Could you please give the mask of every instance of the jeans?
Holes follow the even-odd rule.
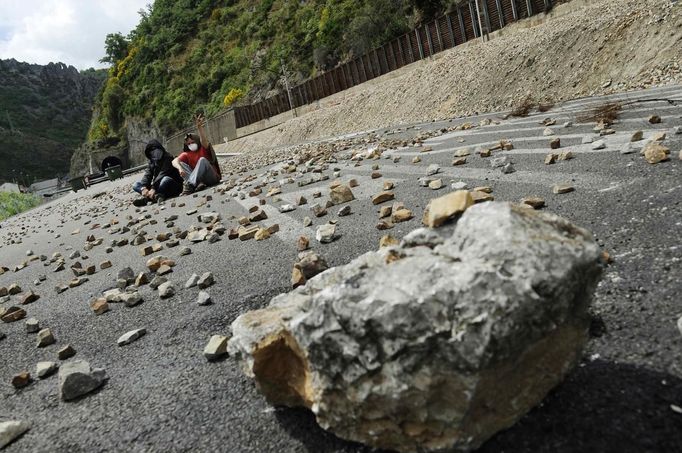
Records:
[[[193,169],[187,164],[183,162],[179,162],[183,169],[187,174],[184,178],[186,182],[196,186],[201,183],[205,184],[207,186],[212,186],[219,183],[220,179],[217,173],[211,164],[207,159],[202,157],[198,161],[196,167]]]
[[[156,191],[156,193],[166,198],[170,198],[179,195],[182,190],[182,185],[171,177],[165,176],[161,180]],[[133,184],[133,190],[136,192],[141,194],[142,190],[146,187],[139,181]]]

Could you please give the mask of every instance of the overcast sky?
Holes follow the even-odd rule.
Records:
[[[0,0],[0,59],[12,58],[29,63],[46,64],[50,62],[62,62],[80,69],[106,67],[97,61],[104,56],[104,40],[108,33],[120,32],[125,35],[136,26],[139,21],[138,11],[154,0]]]

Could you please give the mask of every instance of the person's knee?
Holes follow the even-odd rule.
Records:
[[[133,191],[138,192],[136,193],[141,193],[144,186],[141,181],[138,181],[133,184]]]
[[[205,167],[209,165],[210,165],[210,163],[205,157],[201,157],[198,161],[196,166],[200,166]]]

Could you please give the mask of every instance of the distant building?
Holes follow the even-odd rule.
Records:
[[[12,183],[7,182],[1,185],[0,186],[0,192],[7,192],[20,193],[20,190],[19,185]]]

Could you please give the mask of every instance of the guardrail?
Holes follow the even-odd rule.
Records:
[[[415,29],[364,55],[290,88],[291,97],[285,91],[253,104],[236,106],[207,120],[206,130],[212,143],[222,143],[224,138],[237,138],[236,128],[241,128],[317,101],[413,63],[500,29],[511,23],[548,11],[556,3],[563,3],[570,0],[467,0],[458,3],[453,10],[430,22]],[[182,149],[184,134],[194,129],[188,128],[164,139],[166,149]]]

